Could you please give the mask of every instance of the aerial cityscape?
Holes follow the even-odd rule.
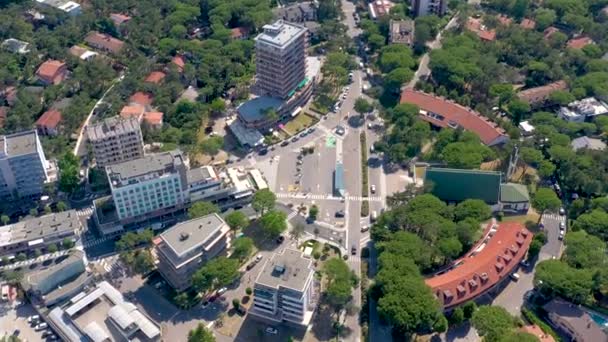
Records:
[[[168,341],[207,342],[319,342],[479,341],[490,342],[608,342],[608,9],[608,0],[96,0],[0,0],[0,342],[53,341],[78,342]]]

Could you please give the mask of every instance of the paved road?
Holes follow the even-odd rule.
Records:
[[[547,234],[548,241],[541,249],[538,259],[535,265],[527,267],[520,266],[518,273],[521,278],[517,281],[511,281],[494,300],[492,304],[504,307],[508,311],[513,315],[519,316],[525,301],[525,297],[528,292],[534,288],[533,280],[536,264],[541,261],[555,258],[560,259],[563,248],[563,243],[559,239],[559,223],[565,220],[565,216],[561,216],[554,213],[550,213],[543,216],[542,221],[544,225],[544,229]]]

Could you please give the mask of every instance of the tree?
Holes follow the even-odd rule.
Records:
[[[338,312],[351,300],[352,289],[356,286],[358,279],[356,275],[351,271],[345,261],[340,258],[332,258],[325,263],[323,267],[323,271],[327,279],[326,293],[329,304]]]
[[[525,101],[517,99],[512,99],[508,104],[507,106],[508,110],[511,114],[515,123],[519,123],[525,114],[529,113],[531,109],[529,103]]]
[[[490,218],[492,214],[491,208],[483,201],[474,199],[469,199],[460,203],[455,207],[454,214],[454,220],[459,221],[469,218],[479,221],[484,221]]]
[[[256,212],[258,212],[263,216],[265,212],[274,208],[276,201],[276,196],[271,190],[267,189],[263,189],[256,192],[252,200],[252,206]]]
[[[489,306],[483,305],[473,315],[471,320],[472,324],[477,330],[480,336],[484,337],[484,341],[492,342],[493,341],[500,341],[500,338],[508,333],[515,328],[515,320],[504,308],[496,306]]]
[[[373,110],[373,105],[363,98],[359,97],[355,102],[354,108],[358,113],[363,114],[370,112]]]
[[[137,247],[145,246],[150,244],[154,236],[154,232],[150,229],[146,229],[140,232],[129,232],[121,236],[121,238],[116,242],[115,246],[118,251],[125,251],[133,249]]]
[[[533,197],[532,205],[536,210],[540,212],[539,223],[543,214],[548,210],[554,211],[558,209],[561,204],[560,200],[552,189],[548,188],[539,188]]]
[[[212,332],[208,330],[204,324],[203,323],[199,323],[196,328],[190,331],[188,335],[188,342],[215,342],[216,340]]]
[[[547,239],[546,235],[544,232],[540,232],[537,234],[535,234],[528,250],[528,259],[533,259],[537,257],[543,245],[546,243]]]
[[[251,253],[253,249],[253,240],[248,237],[240,237],[233,241],[233,251],[231,257],[235,258],[239,260],[243,260],[247,258]]]
[[[80,181],[79,176],[79,169],[80,163],[77,157],[73,153],[69,152],[62,156],[58,163],[59,169],[59,189],[64,192],[69,193],[73,193],[78,186]]]
[[[287,215],[283,212],[276,210],[269,211],[260,218],[260,222],[262,229],[266,235],[270,238],[275,238],[282,234],[287,228]]]
[[[1,215],[0,218],[0,222],[1,220],[3,225],[7,225],[10,221],[10,220],[9,216],[5,215]]]
[[[450,323],[455,326],[462,324],[465,320],[464,312],[462,307],[458,307],[453,310],[451,315],[450,318]]]
[[[479,168],[482,162],[490,159],[494,156],[494,152],[488,147],[477,142],[455,142],[447,145],[441,152],[440,158],[447,163],[449,167],[469,169]]]
[[[493,98],[498,98],[498,104],[499,108],[503,104],[511,100],[515,94],[512,84],[494,84],[490,87],[489,92],[490,96],[495,97]]]
[[[24,261],[28,258],[27,257],[25,253],[19,253],[18,255],[17,253],[16,260],[19,261]]]
[[[31,208],[29,211],[29,215],[35,217],[38,215],[38,209],[36,208]]]
[[[239,299],[238,298],[234,298],[232,301],[233,308],[236,310],[238,310],[240,308],[240,304],[241,304]]]
[[[174,301],[177,305],[178,306],[185,309],[189,307],[191,303],[188,294],[185,292],[180,292],[174,297]]]
[[[247,287],[245,292],[247,292],[245,293],[249,296],[253,294],[253,291],[251,287]]]
[[[220,211],[217,205],[210,202],[203,201],[201,202],[197,202],[193,204],[188,210],[188,216],[190,219],[194,219],[209,215],[215,213],[219,213]]]
[[[58,248],[56,244],[53,243],[48,245],[47,250],[49,253],[53,253],[57,252]]]
[[[223,137],[219,136],[215,136],[206,139],[200,143],[200,148],[201,152],[213,158],[217,155],[224,144],[224,140]]]
[[[464,318],[467,319],[467,320],[472,318],[477,309],[477,304],[473,301],[469,301],[462,305],[463,312],[464,314]]]
[[[74,242],[71,238],[64,238],[62,242],[62,247],[65,249],[69,249],[73,247],[74,247],[75,243]]]
[[[202,292],[206,292],[213,289],[228,285],[234,281],[239,275],[238,269],[239,267],[239,261],[235,259],[229,259],[225,257],[218,257],[213,259],[206,264],[194,273],[192,277],[192,284],[195,289]]]
[[[154,269],[154,258],[152,254],[148,248],[129,251],[124,251],[120,253],[120,258],[127,267],[132,271],[136,273],[144,275],[150,272]]]
[[[292,238],[297,240],[304,234],[305,230],[305,226],[301,223],[298,222],[292,229],[289,234],[293,237]]]
[[[590,234],[600,237],[605,241],[608,240],[608,213],[601,209],[595,209],[579,216],[574,223],[573,227],[578,230],[583,230]]]
[[[437,332],[438,333],[443,333],[447,331],[449,325],[447,319],[444,315],[440,315],[433,325],[433,331]]]
[[[317,205],[314,204],[310,207],[309,212],[309,218],[313,221],[317,219],[317,216],[319,212],[319,209]]]
[[[544,30],[555,22],[557,18],[557,16],[554,10],[545,8],[540,8],[536,10],[534,15],[536,23],[536,27],[540,30]]]
[[[225,217],[225,220],[232,230],[237,231],[246,227],[249,226],[250,223],[248,218],[243,212],[239,211],[233,211]]]
[[[539,165],[538,172],[539,177],[543,178],[541,179],[546,179],[551,177],[554,173],[556,168],[554,164],[551,162],[547,160],[542,160]]]
[[[68,206],[62,201],[58,201],[60,202],[57,202],[56,208],[58,212],[62,212],[67,210],[68,208]]]

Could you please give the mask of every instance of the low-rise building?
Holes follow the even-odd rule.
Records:
[[[376,20],[386,15],[390,15],[390,11],[395,5],[394,3],[388,0],[372,0],[368,5],[369,13],[371,20]]]
[[[124,119],[134,118],[137,119],[138,123],[142,122],[145,111],[146,111],[144,106],[137,104],[131,104],[125,106],[121,109],[120,116]]]
[[[161,340],[161,331],[158,325],[145,315],[133,304],[125,300],[122,294],[106,281],[102,281],[93,288],[87,291],[80,292],[68,301],[56,307],[49,312],[46,320],[63,341],[69,342],[92,341],[114,342],[127,341],[138,341],[145,342]]]
[[[91,31],[85,38],[85,42],[90,46],[97,49],[114,54],[120,53],[124,47],[124,42],[107,34],[95,31]]]
[[[496,29],[488,29],[486,25],[482,23],[482,18],[477,18],[469,17],[466,24],[466,29],[476,34],[481,40],[486,41],[494,41],[496,38]]]
[[[131,103],[138,104],[147,108],[153,103],[154,98],[152,94],[144,92],[136,92],[129,98],[129,102]]]
[[[525,29],[532,30],[536,28],[536,23],[533,19],[525,18],[520,22],[520,27],[524,28]]]
[[[38,119],[35,124],[37,130],[39,135],[56,136],[58,133],[59,125],[62,119],[62,115],[61,112],[55,109],[51,109],[43,113]]]
[[[28,53],[30,51],[29,47],[29,43],[27,42],[12,38],[11,38],[4,40],[1,45],[1,47],[13,53],[24,54]]]
[[[106,171],[112,194],[118,218],[123,224],[140,221],[172,213],[184,208],[188,195],[187,172],[187,161],[179,149],[175,151],[146,155],[141,158],[106,166]]]
[[[543,307],[547,314],[552,325],[560,331],[566,334],[571,341],[580,342],[594,341],[603,342],[608,341],[608,337],[601,327],[596,323],[590,315],[579,306],[561,299],[557,298],[549,302]]]
[[[98,56],[98,53],[85,48],[77,45],[73,45],[69,50],[69,53],[75,57],[85,61],[88,61],[92,59],[96,56]]]
[[[389,24],[389,42],[392,44],[404,44],[409,46],[413,46],[414,40],[414,20],[404,19],[406,20],[391,20]]]
[[[160,84],[166,76],[166,75],[164,72],[160,71],[153,71],[145,78],[144,82],[149,83],[156,84]]]
[[[161,129],[163,125],[163,121],[164,113],[155,111],[151,111],[149,112],[145,112],[143,116],[143,123],[149,128],[155,130]]]
[[[548,101],[551,94],[556,91],[562,91],[567,90],[567,84],[564,80],[560,80],[549,84],[537,87],[526,89],[518,92],[517,97],[521,100],[529,103],[532,108],[537,108],[542,107],[547,104]]]
[[[463,257],[453,262],[449,268],[434,276],[426,279],[425,283],[429,286],[446,311],[464,303],[475,299],[500,287],[502,283],[509,280],[509,276],[518,266],[521,260],[525,257],[533,236],[520,222],[502,222],[498,223],[489,223],[485,230],[482,239]]]
[[[69,73],[66,63],[61,61],[53,60],[49,60],[42,63],[36,71],[36,75],[38,79],[42,84],[47,85],[57,85],[63,82],[68,77]]]
[[[534,132],[535,131],[535,127],[527,121],[523,121],[519,123],[518,127],[520,130],[522,135],[525,137],[531,136]]]
[[[289,22],[298,23],[303,23],[307,21],[317,21],[317,5],[311,1],[301,2],[277,8],[273,11],[276,19],[281,19]]]
[[[433,95],[410,89],[405,89],[402,93],[400,102],[415,104],[420,108],[419,118],[439,128],[462,129],[475,133],[485,145],[490,146],[499,145],[507,142],[509,138],[506,131],[490,120],[479,113],[470,108],[465,107],[450,100]]]
[[[230,244],[229,227],[219,215],[214,213],[203,217],[179,223],[162,233],[155,241],[156,254],[158,258],[158,270],[168,283],[178,291],[183,291],[191,287],[191,277],[202,265],[227,249]]]
[[[0,227],[0,255],[15,255],[19,253],[25,253],[32,252],[36,249],[43,250],[52,244],[59,245],[66,239],[76,240],[82,230],[82,225],[75,210],[70,210],[65,212],[55,213],[25,220]]]
[[[590,37],[584,36],[580,36],[582,37],[578,37],[570,39],[567,43],[567,47],[569,48],[576,49],[581,49],[588,45],[595,44],[595,42]]]
[[[118,163],[141,158],[144,154],[143,147],[143,139],[139,122],[136,118],[132,118],[124,119],[117,116],[106,119],[101,122],[87,126],[87,132],[88,140],[92,147],[97,166],[102,167]]]
[[[54,263],[43,269],[36,272],[32,272],[25,274],[21,282],[23,290],[28,293],[28,297],[34,302],[34,304],[48,307],[72,298],[83,290],[85,286],[89,285],[93,280],[92,274],[86,271],[84,260],[85,256],[83,251],[74,248],[67,257],[58,263]]]
[[[517,214],[526,214],[530,207],[530,198],[528,190],[526,186],[522,184],[512,183],[505,183],[500,185],[500,198],[501,210],[506,213]]]
[[[589,97],[584,99],[572,102],[565,107],[561,107],[558,112],[558,116],[566,121],[575,122],[582,122],[593,119],[598,116],[608,114],[608,104],[593,97]]]
[[[411,7],[412,11],[416,17],[428,15],[432,15],[433,14],[439,16],[443,16],[447,12],[448,6],[447,8],[448,0],[411,0],[412,7]]]
[[[606,149],[607,145],[602,140],[594,138],[590,138],[586,136],[576,138],[571,141],[571,146],[574,151],[577,151],[581,149],[586,149],[591,150],[602,151]]]
[[[76,16],[82,14],[81,5],[73,1],[63,0],[36,0],[36,2],[42,5],[50,7],[61,11],[71,16]]]
[[[249,39],[249,29],[245,27],[237,27],[231,29],[231,39],[236,40],[245,40]]]
[[[248,313],[254,318],[275,323],[285,323],[299,327],[307,327],[311,320],[318,300],[317,284],[315,284],[313,263],[311,259],[304,256],[302,252],[291,249],[285,249],[281,253],[277,253],[264,263],[263,267],[255,281],[253,297],[253,304]]]

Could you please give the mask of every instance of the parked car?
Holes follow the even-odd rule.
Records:
[[[44,330],[44,329],[48,328],[48,324],[44,322],[41,323],[35,326],[35,330],[38,331]]]
[[[565,209],[562,207],[560,207],[559,212],[560,215],[565,215]]]
[[[517,273],[513,273],[512,272],[511,277],[514,281],[518,281],[520,279],[520,275]]]
[[[370,189],[372,194],[375,194],[376,193],[376,189],[375,185],[372,184]]]
[[[562,231],[564,230],[560,231],[558,238],[560,241],[564,239],[564,231]]]
[[[289,145],[289,141],[285,140],[280,144],[281,147],[285,147],[285,146]]]
[[[285,238],[283,235],[279,235],[281,236],[278,236],[276,240],[277,244],[280,244],[284,242]]]
[[[338,218],[342,218],[346,215],[345,214],[344,210],[340,210],[335,212],[335,217]]]
[[[564,231],[566,228],[566,223],[562,221],[562,222],[559,223],[559,227],[561,231]]]
[[[314,132],[315,130],[315,129],[313,126],[311,129],[310,127],[307,131],[308,134],[310,134]]]
[[[370,216],[370,220],[371,222],[375,222],[377,219],[377,213],[376,211],[372,211],[371,215]]]
[[[260,156],[266,155],[268,153],[268,149],[265,148],[265,149],[260,150],[258,153]]]
[[[362,226],[361,228],[361,232],[367,232],[369,230],[369,226],[365,225],[367,226]]]
[[[355,245],[352,245],[351,249],[351,253],[352,255],[356,255],[357,251],[357,249]]]
[[[28,318],[27,322],[30,324],[35,324],[40,320],[40,316],[38,315],[34,315],[29,317]]]
[[[219,295],[220,295],[224,294],[227,290],[227,288],[225,287],[223,287],[221,288],[217,291],[218,296]]]

